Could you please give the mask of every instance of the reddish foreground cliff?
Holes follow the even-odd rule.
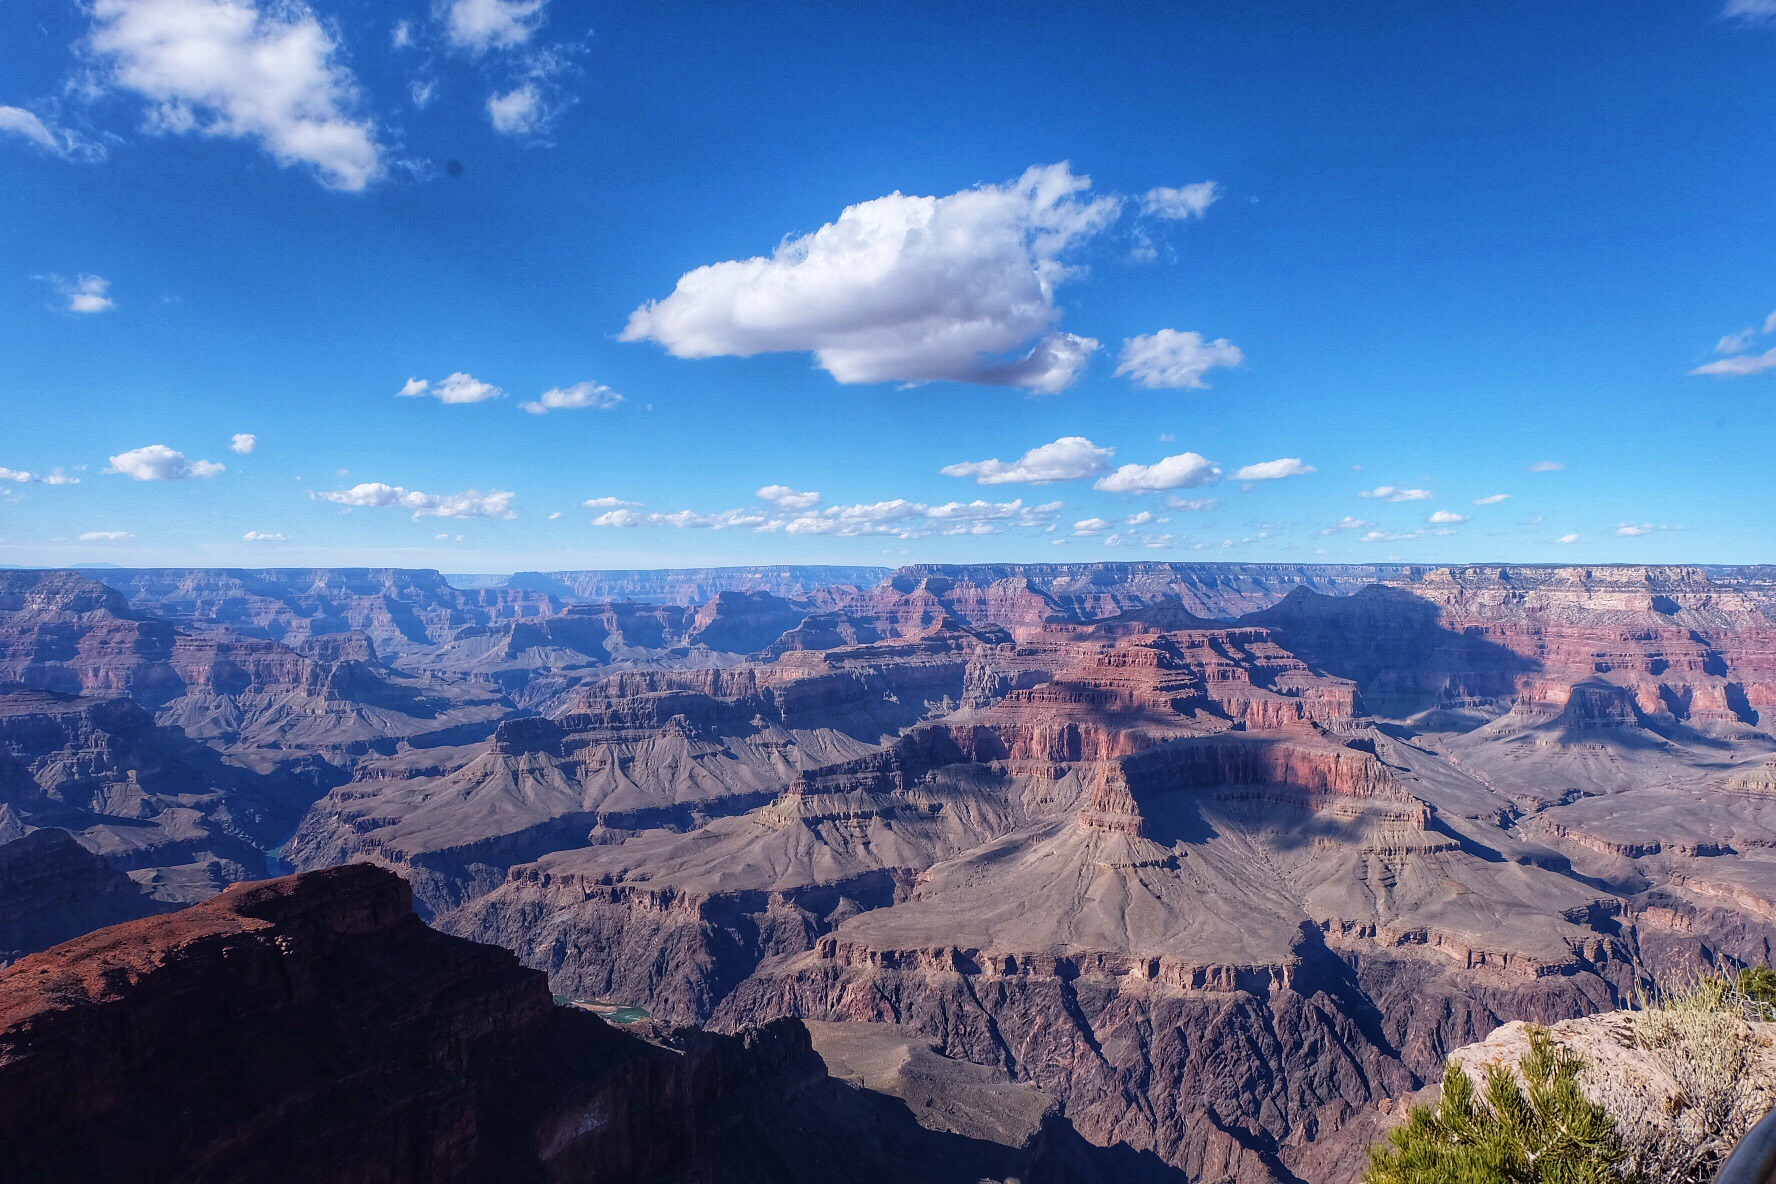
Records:
[[[554,1004],[542,973],[521,967],[511,952],[438,933],[415,917],[405,881],[362,863],[231,888],[201,906],[96,931],[0,971],[0,1179],[10,1184],[583,1184],[814,1184],[841,1179],[880,1184],[912,1179],[947,1184],[1015,1178],[1038,1184],[1178,1184],[1182,1177],[1150,1155],[1085,1144],[1048,1096],[978,1067],[953,1062],[897,1031],[826,1029],[876,1083],[831,1077],[804,1024],[786,1019],[729,1036],[645,1026],[652,1040],[619,1031],[588,1011]]]

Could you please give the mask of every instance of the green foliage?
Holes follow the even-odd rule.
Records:
[[[1622,1184],[1618,1166],[1627,1154],[1613,1119],[1603,1108],[1587,1100],[1577,1086],[1582,1059],[1554,1043],[1545,1028],[1529,1028],[1530,1049],[1521,1062],[1522,1085],[1513,1073],[1496,1065],[1488,1068],[1483,1092],[1466,1073],[1452,1064],[1447,1068],[1438,1105],[1415,1107],[1406,1125],[1391,1133],[1389,1143],[1372,1148],[1366,1184]]]
[[[1739,970],[1734,983],[1737,993],[1763,1013],[1757,1018],[1769,1018],[1770,1013],[1776,1010],[1776,968],[1765,965]]]

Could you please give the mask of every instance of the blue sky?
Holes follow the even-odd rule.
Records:
[[[566,0],[441,0],[433,6],[255,0],[25,1],[0,5],[0,563],[401,564],[465,571],[716,563],[1147,559],[1270,561],[1770,562],[1776,555],[1776,283],[1775,0],[1659,4],[579,4]]]

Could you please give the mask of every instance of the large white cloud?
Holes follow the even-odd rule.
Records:
[[[842,383],[954,381],[1057,392],[1076,381],[1097,341],[1060,331],[1055,289],[1071,273],[1062,256],[1107,228],[1117,217],[1122,200],[1114,195],[1089,196],[1090,180],[1062,164],[1033,167],[1012,183],[981,186],[939,198],[897,193],[854,205],[818,231],[785,240],[772,255],[705,265],[683,276],[670,295],[632,312],[621,339],[656,341],[677,357],[751,356],[770,352],[812,352],[818,365]]]
[[[945,475],[955,477],[973,477],[982,485],[1018,483],[1039,484],[1094,476],[1105,471],[1114,453],[1114,448],[1096,446],[1088,438],[1070,435],[1031,449],[1016,461],[1008,462],[996,459],[950,464],[940,471]]]
[[[1232,476],[1237,480],[1271,480],[1310,474],[1316,471],[1315,467],[1304,463],[1298,458],[1280,458],[1275,460],[1247,465],[1236,470]]]
[[[356,115],[358,92],[353,76],[340,60],[335,36],[301,0],[116,0],[92,0],[93,26],[85,45],[101,65],[103,81],[149,100],[149,127],[159,131],[255,140],[281,164],[311,166],[325,185],[342,190],[361,190],[384,171],[383,155],[370,122]]]
[[[1243,351],[1225,338],[1207,341],[1198,332],[1162,329],[1153,334],[1134,337],[1125,342],[1115,374],[1128,377],[1137,385],[1150,389],[1207,389],[1202,376],[1212,368],[1238,366],[1243,360]]]
[[[1152,465],[1126,464],[1094,483],[1094,488],[1108,492],[1139,493],[1203,486],[1215,483],[1221,476],[1221,470],[1206,458],[1192,451],[1164,458]]]
[[[107,472],[125,475],[140,481],[212,477],[225,471],[223,464],[206,460],[188,460],[183,453],[161,444],[154,444],[110,456]]]
[[[515,518],[516,514],[511,505],[515,495],[508,491],[481,492],[473,489],[453,494],[435,495],[377,482],[367,482],[342,491],[318,491],[310,495],[316,499],[356,507],[396,507],[412,510],[414,520],[430,517],[447,518]]]
[[[530,41],[543,21],[546,0],[449,0],[442,8],[445,33],[453,47],[477,54],[496,49],[514,48]]]
[[[624,402],[624,397],[607,386],[592,381],[584,381],[565,388],[552,388],[541,395],[537,400],[520,403],[521,408],[527,412],[540,415],[555,410],[588,409],[606,410],[614,408]]]

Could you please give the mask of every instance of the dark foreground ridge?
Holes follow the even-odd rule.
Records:
[[[432,931],[413,913],[408,885],[390,872],[359,864],[230,888],[202,905],[93,932],[0,971],[0,1177],[14,1184],[325,1181],[329,1184],[657,1181],[679,1184],[841,1180],[1182,1180],[1150,1155],[1085,1145],[1040,1093],[918,1049],[899,1056],[913,1071],[885,1074],[869,1065],[884,1033],[832,1033],[851,1079],[889,1077],[881,1093],[830,1077],[801,1022],[786,1019],[724,1037],[689,1029],[633,1036],[580,1009],[555,1005],[543,974],[521,967],[511,952]],[[921,1126],[908,1100],[947,1119]]]

